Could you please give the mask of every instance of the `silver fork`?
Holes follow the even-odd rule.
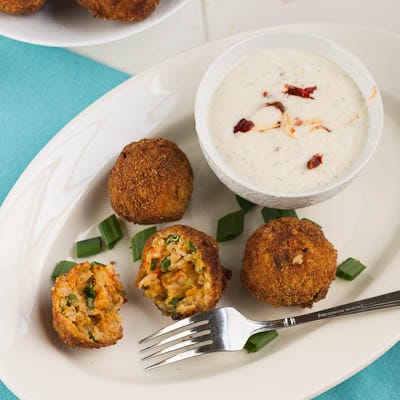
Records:
[[[159,357],[164,357],[159,361],[144,368],[148,370],[186,359],[209,353],[223,351],[234,351],[241,350],[250,336],[256,333],[295,326],[303,323],[315,321],[368,311],[400,306],[400,290],[389,293],[353,302],[343,305],[311,313],[269,321],[256,321],[248,319],[232,307],[219,308],[201,313],[181,320],[156,332],[141,340],[140,344],[156,342],[140,351],[149,353],[142,360],[147,360]]]

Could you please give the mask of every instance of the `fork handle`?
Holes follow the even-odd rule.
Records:
[[[259,332],[266,330],[285,328],[294,326],[308,322],[316,321],[331,318],[375,310],[393,307],[400,306],[400,291],[393,292],[357,301],[334,307],[319,311],[272,321],[260,322],[260,329],[256,329]],[[264,326],[261,328],[261,323]]]

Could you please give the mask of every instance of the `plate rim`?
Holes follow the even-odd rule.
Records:
[[[134,23],[127,29],[120,32],[120,34],[115,34],[107,38],[101,39],[66,40],[62,41],[49,39],[46,40],[27,37],[0,27],[0,35],[24,43],[48,47],[69,48],[79,48],[87,46],[92,46],[110,43],[130,37],[152,28],[180,11],[190,0],[178,0],[179,3],[172,5],[168,11],[154,20],[148,20],[146,25],[136,25]],[[147,19],[138,22],[139,24]]]

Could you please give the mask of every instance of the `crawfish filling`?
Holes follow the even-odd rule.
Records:
[[[138,283],[138,287],[144,289],[144,295],[153,300],[159,309],[166,315],[170,315],[174,318],[178,318],[182,315],[192,314],[207,308],[208,304],[212,301],[212,277],[209,266],[205,263],[200,252],[195,243],[181,235],[176,234],[163,237],[155,237],[149,250],[143,256],[143,266],[146,274]]]

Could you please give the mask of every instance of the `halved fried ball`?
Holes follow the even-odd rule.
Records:
[[[309,221],[295,218],[278,218],[270,221],[256,230],[247,241],[241,274],[241,280],[244,287],[258,300],[277,306],[294,306],[311,307],[313,303],[322,299],[326,296],[331,282],[335,279],[337,258],[337,253],[333,246],[325,237],[319,226]]]
[[[46,0],[0,0],[0,11],[11,14],[28,14],[33,13],[39,10],[46,2]]]
[[[67,273],[57,278],[54,286],[51,291],[53,319],[53,326],[63,342],[72,347],[98,348],[115,344],[123,335],[123,330],[121,324],[121,319],[118,313],[122,304],[126,301],[124,291],[118,276],[115,272],[113,262],[106,266],[96,263],[85,262],[75,266]]]
[[[159,4],[159,0],[77,0],[80,5],[88,9],[93,17],[124,22],[131,22],[143,20],[152,14],[152,13]]]
[[[227,281],[230,277],[230,271],[222,267],[220,262],[217,243],[213,238],[202,232],[188,226],[180,225],[174,225],[153,234],[146,242],[142,255],[142,262],[136,280],[136,286],[144,290],[144,295],[153,301],[164,315],[170,316],[174,319],[179,319],[214,308],[219,300],[226,286]]]
[[[190,199],[193,187],[193,174],[191,166],[187,157],[174,142],[159,137],[154,139],[143,139],[125,146],[111,171],[108,182],[108,189],[112,207],[117,214],[129,221],[140,224],[152,224],[179,220],[186,210]]]

